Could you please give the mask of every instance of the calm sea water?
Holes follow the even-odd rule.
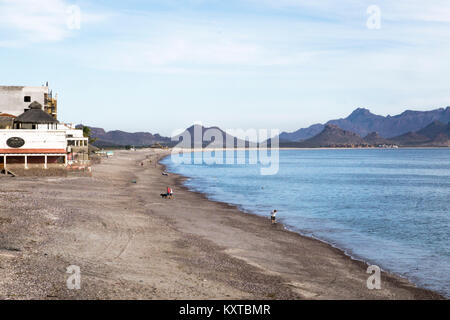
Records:
[[[259,165],[238,165],[174,164],[170,156],[163,161],[170,171],[189,177],[185,184],[192,189],[205,193],[211,199],[238,205],[242,210],[268,217],[271,209],[277,209],[279,219],[290,229],[325,241],[344,250],[351,256],[379,266],[383,269],[405,277],[419,286],[432,289],[450,297],[450,149],[364,149],[360,150],[280,150],[279,174],[267,176],[260,175]]]

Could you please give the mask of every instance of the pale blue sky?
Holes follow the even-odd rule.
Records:
[[[165,0],[100,1],[42,0],[0,0],[0,83],[6,85],[42,85],[46,80],[59,95],[60,120],[128,131],[149,131],[168,135],[197,121],[207,125],[217,125],[225,129],[242,128],[276,128],[289,131],[334,118],[344,117],[357,107],[365,107],[380,115],[397,114],[407,109],[426,110],[450,105],[450,2],[441,0],[422,1],[416,0],[345,1],[323,0]],[[381,8],[381,30],[367,29],[367,7],[374,4]],[[81,10],[80,30],[69,28],[67,8],[76,4]]]

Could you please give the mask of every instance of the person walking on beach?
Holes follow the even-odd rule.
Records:
[[[277,210],[273,210],[271,213],[271,221],[272,225],[275,224],[276,224],[276,218]]]
[[[167,196],[170,198],[172,198],[173,194],[173,189],[168,186],[167,189]]]

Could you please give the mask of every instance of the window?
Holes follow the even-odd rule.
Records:
[[[31,102],[31,96],[25,96],[24,98],[24,102]]]

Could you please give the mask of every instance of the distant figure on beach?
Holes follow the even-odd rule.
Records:
[[[273,210],[271,213],[271,222],[272,224],[276,224],[276,218],[277,210]]]
[[[163,198],[167,198],[165,199],[169,198],[171,199],[173,195],[173,189],[168,186],[167,188],[167,192],[165,193],[160,194],[160,196]]]

